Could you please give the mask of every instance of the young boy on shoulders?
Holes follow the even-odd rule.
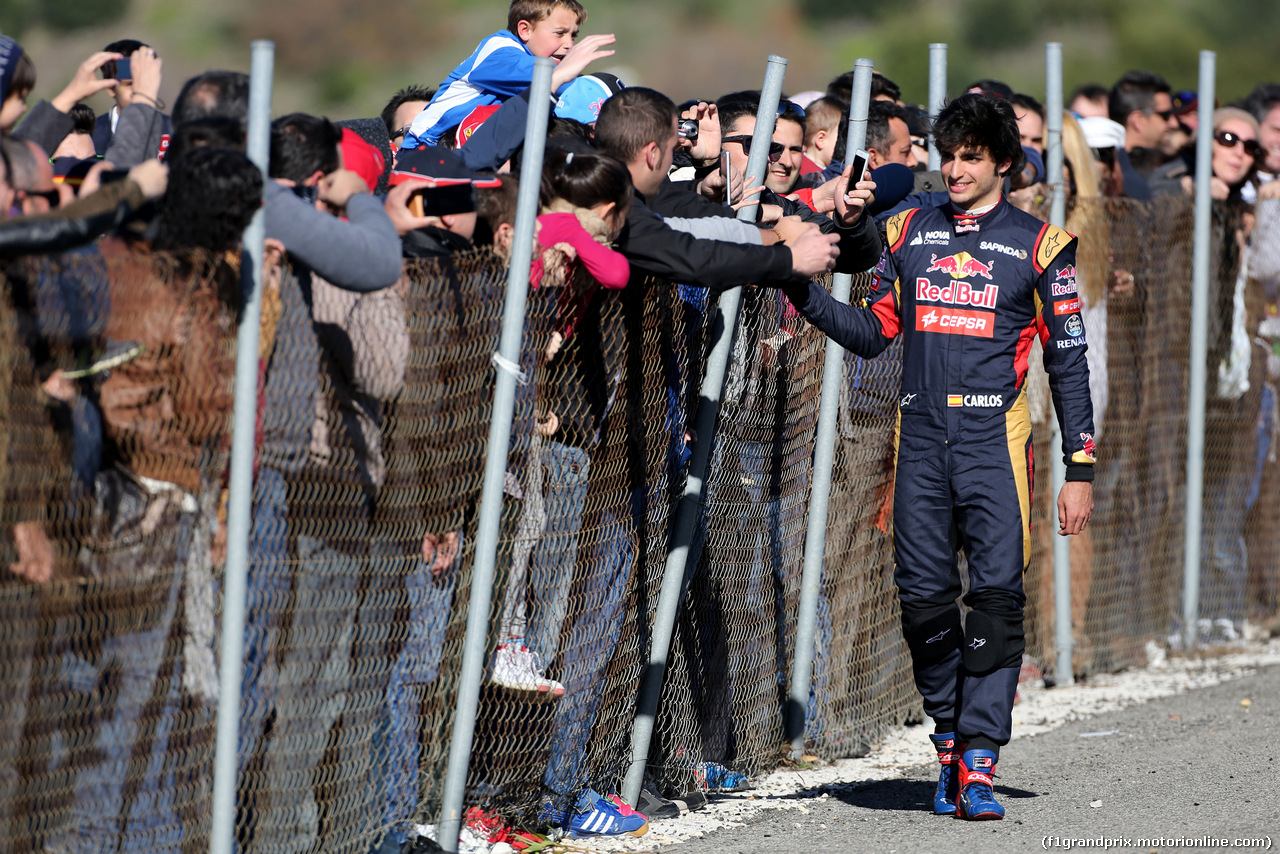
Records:
[[[436,145],[442,133],[465,119],[476,107],[500,103],[530,88],[535,58],[548,56],[558,63],[572,50],[580,28],[587,18],[587,12],[578,0],[511,0],[507,28],[484,38],[471,56],[455,68],[441,85],[430,103],[413,121],[401,144],[402,149],[412,149],[424,145]]]

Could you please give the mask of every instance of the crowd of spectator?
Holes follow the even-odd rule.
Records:
[[[618,390],[599,316],[604,295],[656,277],[707,290],[872,269],[883,248],[878,224],[903,209],[946,203],[945,181],[927,168],[928,116],[877,72],[866,134],[867,176],[850,175],[847,139],[852,74],[780,104],[764,175],[746,175],[761,95],[756,89],[682,101],[587,68],[613,55],[614,35],[578,35],[588,13],[576,0],[513,0],[507,27],[486,38],[437,89],[407,85],[374,118],[340,122],[296,112],[272,122],[270,172],[265,180],[244,153],[249,89],[245,73],[212,69],[185,82],[168,115],[159,97],[163,64],[157,48],[125,38],[88,57],[57,97],[28,106],[37,69],[18,43],[0,36],[0,249],[7,281],[3,346],[25,355],[5,377],[4,543],[11,584],[43,585],[81,576],[132,602],[102,623],[98,649],[75,656],[75,673],[43,676],[26,661],[27,686],[4,704],[2,743],[18,744],[28,715],[66,679],[123,686],[98,718],[70,776],[61,821],[29,831],[46,850],[79,851],[181,825],[164,756],[178,736],[166,728],[148,733],[139,793],[124,791],[146,709],[165,717],[217,699],[212,597],[222,544],[235,328],[241,311],[238,246],[245,226],[260,209],[267,233],[239,771],[265,775],[267,790],[299,775],[315,788],[349,696],[378,708],[376,824],[387,831],[375,851],[413,843],[420,777],[418,711],[409,685],[436,678],[460,569],[474,541],[484,434],[441,415],[441,402],[400,399],[407,381],[450,387],[449,405],[484,411],[489,387],[421,364],[414,354],[461,335],[441,302],[424,328],[405,319],[423,300],[408,272],[431,263],[473,294],[500,303],[496,282],[471,276],[465,259],[479,247],[510,257],[519,181],[537,181],[541,205],[530,285],[559,289],[535,363],[503,367],[537,378],[520,393],[502,516],[502,587],[487,680],[558,704],[541,821],[578,837],[637,834],[697,795],[646,788],[637,809],[596,788],[586,755],[591,722],[624,613],[619,597],[634,569],[620,521],[585,545],[584,509],[606,416]],[[1210,438],[1206,453],[1203,615],[1206,632],[1230,641],[1244,632],[1251,566],[1274,553],[1264,537],[1255,556],[1246,530],[1259,495],[1276,488],[1276,388],[1280,361],[1280,84],[1261,84],[1243,101],[1213,111],[1214,264],[1210,300]],[[1160,293],[1143,269],[1117,268],[1106,244],[1090,237],[1108,199],[1144,201],[1194,192],[1197,99],[1149,71],[1131,71],[1111,86],[1079,86],[1062,117],[1070,230],[1080,235],[1079,274],[1098,442],[1106,449],[1109,320]],[[1008,186],[1009,201],[1037,214],[1046,212],[1046,112],[1038,100],[991,79],[966,88],[1013,103],[1027,163]],[[324,846],[319,798],[285,809],[241,786],[240,845]],[[396,447],[464,460],[429,498],[408,488],[385,460]],[[361,673],[361,655],[388,655],[373,630],[399,596],[409,603],[410,638],[400,640],[379,685]],[[894,348],[866,364],[851,356],[854,410],[891,416],[895,401],[858,389],[857,376],[893,376]],[[528,110],[552,111],[542,174],[519,169]],[[407,577],[361,575],[363,565],[404,556],[404,529],[419,560]],[[556,59],[550,106],[529,100],[534,58]],[[701,761],[697,774],[709,789],[740,789],[747,781],[717,761]],[[401,435],[387,425],[414,412],[440,426],[431,436]],[[11,824],[18,769],[6,752],[0,810]],[[681,425],[671,433],[676,467],[699,438]],[[570,619],[570,589],[588,591],[592,620]],[[318,506],[339,523],[322,528],[294,522]],[[1100,495],[1126,476],[1100,458]],[[101,91],[115,103],[100,117],[82,102]],[[34,458],[60,477],[24,477]]]

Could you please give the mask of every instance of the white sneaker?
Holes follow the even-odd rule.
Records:
[[[564,694],[565,688],[563,684],[543,676],[538,655],[524,645],[520,640],[513,639],[507,643],[499,645],[495,653],[492,677],[494,683],[511,689],[537,692],[557,699]]]

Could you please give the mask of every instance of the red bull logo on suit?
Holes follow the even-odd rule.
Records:
[[[960,279],[976,275],[991,281],[992,275],[993,263],[982,262],[965,251],[954,255],[940,258],[935,255],[931,255],[931,266],[927,268],[925,272],[941,271]]]

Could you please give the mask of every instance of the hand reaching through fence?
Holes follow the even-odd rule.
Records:
[[[460,540],[459,531],[451,531],[443,534],[427,533],[424,537],[422,543],[422,555],[424,562],[430,565],[432,576],[437,579],[441,578],[453,564],[456,558]]]

